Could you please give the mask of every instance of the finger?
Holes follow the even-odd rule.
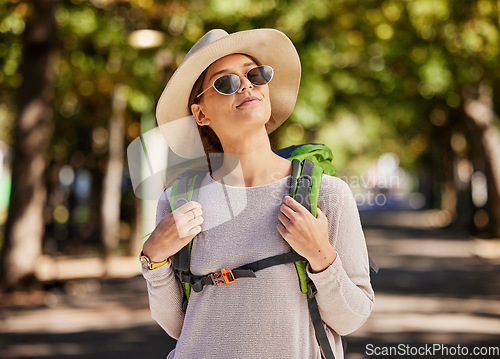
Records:
[[[193,201],[191,201],[184,204],[175,210],[174,212],[187,213],[185,212],[191,211],[196,209],[200,209],[201,211],[201,204],[197,202]]]
[[[202,212],[201,208],[197,207],[196,207],[192,210],[190,210],[183,213],[184,212],[175,212],[174,210],[174,218],[176,222],[180,225],[183,225],[188,223],[196,218],[197,218],[201,217],[202,213]]]
[[[283,223],[282,225],[281,223],[277,225],[277,229],[281,236],[286,239],[287,234],[288,236],[288,231],[286,229],[283,225]]]
[[[184,219],[185,219],[187,223],[196,218],[196,216],[194,212],[193,211],[189,211],[184,214]]]
[[[201,206],[200,207],[196,207],[190,211],[193,212],[196,218],[197,217],[202,216],[203,212]]]
[[[204,220],[203,216],[199,216],[192,219],[185,224],[179,232],[179,237],[191,236],[195,236],[197,234],[201,232],[202,228],[201,226]]]
[[[185,213],[179,212],[175,212],[173,213],[175,222],[178,227],[182,227],[186,226],[188,222],[194,219],[195,217],[194,213],[191,211],[189,211]]]
[[[297,212],[301,212],[306,209],[301,205],[301,204],[291,197],[289,196],[285,196],[283,200],[285,204],[289,206],[293,211]]]
[[[282,212],[286,217],[291,218],[292,218],[295,213],[287,204],[283,203],[280,207],[281,214]]]
[[[277,225],[277,229],[280,234],[285,241],[287,241],[291,246],[291,242],[293,242],[294,238],[292,234],[288,231],[286,227],[284,227],[281,223]]]
[[[290,223],[291,223],[290,219],[285,215],[283,213],[279,213],[278,218],[282,225],[286,228],[290,227]]]
[[[325,214],[322,211],[318,206],[317,209],[317,218],[320,219],[326,218]]]
[[[204,222],[204,218],[201,216],[197,216],[199,217],[195,217],[186,224],[190,227],[199,226]]]
[[[195,236],[201,232],[202,228],[200,224],[196,224],[194,225],[185,225],[179,228],[178,227],[178,232],[179,238],[184,239],[190,237],[191,239]]]
[[[186,232],[186,237],[190,237],[192,238],[199,234],[202,230],[202,227],[200,226],[196,226],[190,229],[190,230]]]

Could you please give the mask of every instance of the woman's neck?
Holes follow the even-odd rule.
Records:
[[[222,166],[212,174],[212,178],[218,181],[222,181],[227,185],[242,187],[252,187],[267,184],[278,180],[289,175],[291,171],[291,162],[278,156],[272,151],[267,133],[262,136],[248,136],[237,141],[222,143],[224,150],[224,160]]]

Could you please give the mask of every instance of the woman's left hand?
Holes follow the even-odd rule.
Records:
[[[278,218],[281,223],[277,225],[278,231],[296,252],[307,259],[313,272],[321,272],[334,262],[337,254],[333,247],[329,242],[327,217],[323,213],[320,208],[317,208],[317,219],[303,206],[289,196],[285,196],[283,203],[280,208],[280,212]]]

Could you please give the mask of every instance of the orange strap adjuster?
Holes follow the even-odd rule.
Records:
[[[222,284],[227,283],[231,283],[235,281],[235,278],[231,270],[227,270],[223,268],[219,271],[221,272],[216,272],[210,275],[214,285]]]

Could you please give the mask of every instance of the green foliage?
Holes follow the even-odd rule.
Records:
[[[303,62],[303,85],[293,120],[307,129],[313,128],[316,136],[336,149],[337,166],[352,171],[360,171],[352,166],[356,156],[376,158],[383,151],[391,150],[399,155],[404,166],[410,169],[430,148],[425,140],[436,128],[428,119],[434,108],[443,108],[448,115],[461,104],[461,93],[466,86],[474,85],[485,78],[498,82],[499,69],[498,10],[496,1],[485,1],[455,4],[443,0],[433,1],[419,0],[409,2],[391,1],[350,1],[335,5],[322,14],[322,18],[311,16],[303,24],[297,45]]]
[[[11,143],[10,132],[14,118],[15,110],[15,92],[22,82],[22,78],[18,71],[21,61],[22,51],[20,37],[24,30],[25,26],[24,16],[28,8],[20,5],[16,6],[5,1],[0,1],[0,140],[9,144]]]
[[[431,137],[445,130],[450,133],[463,126],[463,119],[458,117],[464,89],[487,79],[498,93],[500,72],[500,39],[498,2],[494,0],[455,2],[448,0],[377,1],[373,0],[313,0],[167,1],[137,0],[125,1],[73,0],[61,1],[56,13],[57,29],[57,53],[53,60],[55,75],[55,134],[49,159],[54,162],[78,164],[89,168],[99,184],[106,156],[105,142],[114,89],[123,85],[128,88],[127,141],[132,140],[152,123],[156,102],[165,84],[196,40],[211,28],[222,28],[230,32],[260,27],[271,27],[284,31],[296,45],[302,61],[302,81],[296,108],[289,121],[273,135],[280,146],[309,141],[323,142],[333,147],[336,167],[347,173],[359,173],[367,163],[385,152],[396,152],[405,168],[410,169],[423,162],[428,166],[432,153]],[[22,59],[21,37],[32,5],[27,0],[0,0],[0,139],[11,144],[10,132],[15,114],[16,92],[22,81],[18,70]],[[127,40],[132,31],[146,28],[162,31],[165,40],[157,48],[134,49]]]

